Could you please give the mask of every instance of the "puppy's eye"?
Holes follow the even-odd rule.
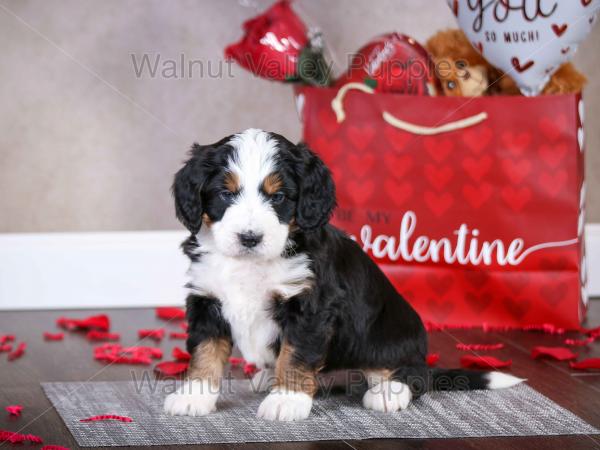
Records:
[[[278,204],[282,203],[285,199],[285,195],[283,192],[279,191],[277,192],[275,192],[271,197],[271,202],[274,204]]]
[[[449,90],[454,90],[456,87],[456,83],[453,81],[448,81],[446,85]]]
[[[235,193],[228,190],[224,190],[219,193],[220,198],[224,201],[228,202],[232,200],[235,196],[236,195]]]

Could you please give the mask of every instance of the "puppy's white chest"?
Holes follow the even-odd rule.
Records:
[[[309,288],[312,282],[312,274],[307,256],[302,254],[289,258],[277,258],[265,261],[241,258],[233,258],[213,253],[202,254],[199,261],[191,264],[190,273],[192,280],[192,290],[198,294],[214,296],[221,301],[223,315],[230,325],[233,339],[245,359],[260,368],[272,366],[275,358],[271,346],[277,338],[280,330],[272,318],[271,311],[274,301],[291,297]]]

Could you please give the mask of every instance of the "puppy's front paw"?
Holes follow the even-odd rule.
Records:
[[[258,409],[257,416],[267,420],[293,421],[306,419],[309,415],[311,410],[313,401],[312,397],[305,393],[301,392],[282,389],[275,389],[263,400]]]
[[[180,388],[175,392],[167,396],[164,403],[164,412],[174,416],[178,415],[199,416],[208,414],[216,410],[216,403],[219,395],[219,391],[218,387],[211,385],[208,381],[194,380],[186,380]]]
[[[363,406],[368,409],[383,412],[393,412],[407,408],[412,398],[412,394],[408,385],[397,381],[382,381],[369,389],[363,396]]]

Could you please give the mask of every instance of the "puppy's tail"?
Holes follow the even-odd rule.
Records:
[[[446,369],[436,368],[431,371],[429,390],[465,390],[488,389],[499,389],[508,388],[516,385],[526,380],[498,371],[491,371],[485,372],[472,370],[456,369]]]
[[[483,389],[499,389],[511,387],[516,385],[526,380],[505,373],[496,371],[481,371],[458,369],[451,369],[420,367],[405,368],[395,371],[392,379],[403,382],[409,386],[414,395],[419,395],[429,391],[461,391]]]

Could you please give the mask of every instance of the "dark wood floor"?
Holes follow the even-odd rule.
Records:
[[[84,317],[98,311],[74,311],[0,312],[0,334],[16,334],[18,339],[28,343],[27,353],[19,360],[7,363],[5,354],[0,356],[0,429],[15,431],[40,435],[46,443],[78,448],[62,421],[42,392],[40,381],[93,381],[130,380],[133,372],[140,374],[148,367],[114,365],[106,367],[92,359],[92,344],[87,342],[83,334],[67,333],[63,342],[45,342],[42,337],[43,331],[56,331],[55,320],[58,316]],[[505,342],[505,349],[493,352],[494,356],[513,359],[512,373],[528,379],[529,385],[600,429],[600,372],[592,373],[570,371],[567,363],[531,360],[529,355],[531,347],[537,345],[561,345],[564,337],[531,332],[486,333],[471,331],[433,332],[430,337],[431,351],[441,353],[440,366],[457,366],[460,353],[455,347],[456,342],[475,343]],[[413,440],[380,440],[232,445],[209,446],[216,449],[341,449],[444,449],[451,448],[482,449],[532,449],[561,448],[566,450],[600,448],[600,436],[560,436],[555,437]],[[153,309],[122,309],[106,311],[113,321],[112,329],[122,334],[123,345],[133,345],[136,341],[136,331],[141,328],[163,327],[165,322],[155,318]],[[10,404],[22,404],[25,408],[22,418],[12,419],[4,414],[3,407]],[[600,301],[593,301],[587,326],[600,325]],[[587,349],[576,349],[584,357],[600,357],[600,341]],[[167,339],[160,344],[167,357],[175,345],[183,347],[183,341]],[[175,331],[181,331],[176,325],[170,324],[165,328]],[[240,369],[233,369],[234,375],[242,377]]]

